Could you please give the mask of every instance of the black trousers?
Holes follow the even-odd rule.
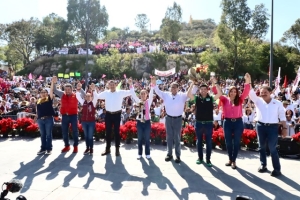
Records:
[[[115,139],[115,145],[116,147],[120,147],[120,133],[119,133],[121,117],[121,113],[112,114],[107,112],[106,113],[105,117],[106,135],[106,147],[107,149],[111,147],[111,139],[112,127],[113,127]]]

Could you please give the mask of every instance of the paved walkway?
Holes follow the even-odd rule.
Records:
[[[152,159],[148,160],[144,158],[140,160],[136,160],[137,150],[136,143],[121,146],[121,157],[114,157],[114,148],[111,156],[102,157],[101,153],[106,145],[102,142],[96,142],[94,149],[94,156],[83,156],[85,144],[81,141],[77,155],[71,153],[61,154],[60,151],[63,145],[62,140],[53,140],[54,149],[52,155],[46,156],[37,156],[35,152],[39,151],[40,142],[39,138],[33,139],[4,139],[0,138],[0,183],[8,181],[13,178],[21,179],[24,184],[21,194],[31,200],[66,200],[133,199],[137,200],[144,199],[166,200],[185,199],[193,199],[197,200],[208,199],[212,200],[219,199],[235,199],[236,195],[246,195],[258,200],[272,199],[283,200],[295,200],[300,199],[300,177],[299,173],[300,165],[299,159],[281,159],[283,177],[277,178],[270,177],[269,173],[261,174],[256,171],[259,165],[258,153],[254,152],[242,151],[239,156],[237,163],[239,168],[234,170],[223,165],[227,160],[226,152],[214,149],[212,157],[213,167],[209,168],[203,165],[195,165],[197,154],[195,148],[182,147],[182,164],[177,164],[173,162],[165,162],[166,146],[152,145],[151,153]],[[20,193],[15,194],[10,193],[6,196],[11,199],[15,199]],[[269,157],[267,162],[272,163]],[[270,164],[269,169],[272,169]]]

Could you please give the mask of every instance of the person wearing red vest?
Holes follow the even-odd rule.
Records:
[[[53,84],[54,82],[54,86],[53,88],[54,94],[58,95],[61,99],[61,107],[60,112],[62,116],[62,133],[65,146],[62,150],[62,153],[67,152],[70,150],[69,137],[68,133],[69,131],[69,124],[71,124],[72,131],[74,143],[73,146],[74,146],[73,153],[77,153],[78,151],[78,125],[77,127],[78,121],[78,101],[75,93],[73,93],[72,85],[70,84],[65,84],[64,87],[64,91],[57,89],[56,85],[57,81],[57,77],[55,75],[52,79]],[[81,91],[83,94],[84,92],[81,88],[81,84],[77,84],[77,91]]]
[[[91,93],[86,93],[85,97],[85,101],[81,96],[81,93],[77,91],[76,93],[76,97],[79,102],[82,106],[82,109],[81,122],[85,137],[86,147],[87,147],[85,151],[84,150],[84,155],[88,154],[93,155],[93,136],[95,129],[96,118],[95,117],[96,113],[96,109],[97,99],[93,98]],[[94,97],[97,94],[95,90],[95,86],[93,83],[90,88],[91,88]]]

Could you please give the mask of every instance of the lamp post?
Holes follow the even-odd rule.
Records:
[[[88,52],[89,46],[89,31],[90,27],[89,20],[90,4],[90,0],[88,0],[87,4],[87,8],[86,12],[87,16],[86,29],[86,56],[85,71],[85,86],[87,89],[88,85],[88,58],[89,50]]]
[[[271,0],[271,36],[270,51],[270,59],[269,74],[269,86],[272,87],[273,71],[273,11],[274,3],[273,1],[275,0]]]

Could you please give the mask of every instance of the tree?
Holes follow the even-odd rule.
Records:
[[[140,30],[141,31],[145,29],[146,29],[147,25],[148,24],[150,20],[148,19],[146,14],[137,14],[136,18],[135,19],[135,24]]]
[[[172,7],[168,7],[164,17],[162,21],[161,29],[162,33],[164,39],[170,41],[178,41],[179,37],[179,33],[182,29],[181,22],[182,17],[182,13],[181,6],[174,2]]]
[[[36,19],[32,18],[29,20],[22,20],[8,24],[2,26],[2,31],[4,28],[4,32],[3,30],[0,39],[2,39],[8,42],[10,48],[16,51],[23,56],[24,60],[24,65],[30,63],[30,60],[35,48],[35,34],[40,24],[40,22]]]
[[[283,35],[283,38],[280,40],[285,43],[289,43],[291,44],[300,51],[300,18],[296,20],[295,24],[292,25],[290,29],[286,31]]]
[[[40,26],[36,33],[35,38],[36,39],[35,44],[36,48],[38,51],[45,50],[49,51],[53,49],[54,48],[60,48],[73,42],[74,38],[75,37],[68,32],[69,25],[66,20],[54,13],[52,13],[44,18],[42,26]]]
[[[263,4],[257,5],[253,11],[247,6],[247,0],[222,0],[221,6],[222,10],[221,22],[217,29],[217,34],[220,39],[220,43],[223,49],[227,49],[228,54],[227,55],[228,63],[233,76],[238,76],[239,71],[242,67],[244,68],[247,63],[246,61],[249,56],[248,54],[253,54],[252,49],[248,47],[250,43],[255,43],[260,42],[267,32],[268,28],[268,22],[267,24],[268,16],[267,11]]]
[[[87,34],[91,41],[97,42],[101,36],[105,33],[108,25],[108,14],[105,7],[100,5],[100,1],[96,0],[68,0],[68,4],[67,9],[68,13],[67,15],[69,24],[71,29],[80,33],[81,38],[87,42]]]

